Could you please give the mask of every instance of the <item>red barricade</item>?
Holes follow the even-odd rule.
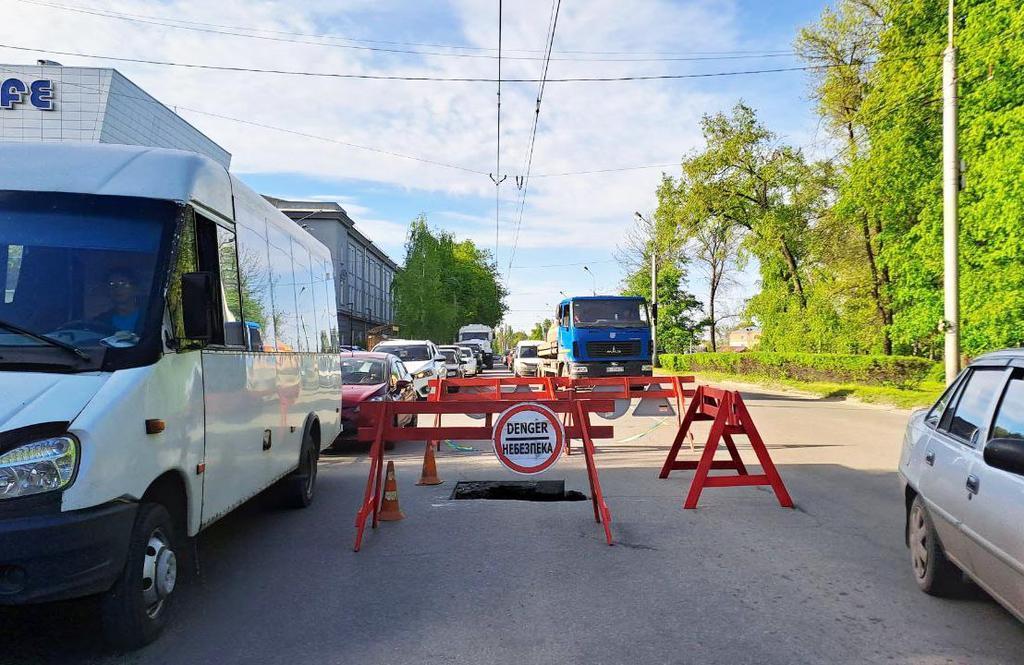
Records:
[[[690,386],[695,380],[693,376],[633,376],[586,378],[562,377],[497,377],[438,379],[430,381],[431,392],[428,399],[432,401],[462,402],[486,399],[510,403],[543,399],[569,399],[581,397],[599,398],[605,400],[647,400],[668,400],[673,404],[677,422],[681,422],[687,399],[696,393]],[[566,455],[572,455],[571,437],[567,437],[565,448]],[[563,425],[569,425],[574,414],[565,412]],[[491,415],[486,414],[486,424],[491,425]],[[440,415],[438,415],[434,426],[440,426]],[[440,440],[434,443],[440,450]],[[459,392],[451,392],[452,387]]]
[[[725,487],[770,485],[782,507],[793,508],[793,502],[738,391],[727,391],[699,385],[687,410],[659,475],[662,479],[667,478],[672,470],[696,470],[683,507],[687,509],[695,509],[702,491],[705,487]],[[694,421],[712,421],[708,439],[699,461],[690,460],[678,461],[677,456]],[[763,470],[762,474],[750,474],[743,463],[732,437],[739,434],[747,436]],[[731,460],[715,460],[714,455],[723,439]],[[711,469],[735,470],[738,475],[708,476]]]
[[[373,426],[359,426],[357,436],[359,441],[372,441],[370,456],[371,462],[363,500],[357,512],[355,523],[357,531],[354,546],[355,552],[360,550],[367,519],[372,515],[372,527],[376,528],[379,521],[378,515],[383,495],[384,443],[411,440],[490,440],[493,434],[489,423],[483,427],[471,426],[398,427],[394,423],[394,415],[405,414],[435,415],[481,413],[491,415],[502,412],[511,405],[505,400],[477,400],[394,402],[366,402],[359,407],[366,412],[364,416]],[[609,411],[612,407],[612,400],[569,397],[565,399],[531,399],[558,414],[572,414],[573,423],[565,428],[565,437],[576,437],[583,441],[595,520],[603,526],[608,545],[613,544],[610,527],[611,515],[603,496],[595,461],[593,439],[613,438],[613,427],[590,425],[589,413]]]

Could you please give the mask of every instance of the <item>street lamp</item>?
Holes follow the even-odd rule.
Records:
[[[589,268],[588,266],[584,265],[583,270],[589,273],[592,278],[592,294],[596,297],[596,278],[593,272]]]

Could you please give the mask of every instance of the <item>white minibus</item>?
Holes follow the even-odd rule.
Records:
[[[193,537],[226,513],[272,485],[285,505],[304,508],[313,498],[319,453],[339,434],[341,397],[335,293],[330,254],[324,246],[213,161],[189,152],[130,146],[26,143],[0,146],[0,604],[15,605],[99,594],[104,632],[113,644],[129,649],[153,641],[165,624]]]

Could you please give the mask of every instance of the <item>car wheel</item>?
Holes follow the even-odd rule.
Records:
[[[960,591],[964,585],[962,571],[946,558],[932,520],[921,497],[917,496],[914,500],[909,512],[907,529],[912,568],[915,580],[922,591],[934,596],[948,596]]]
[[[317,476],[319,454],[316,446],[308,434],[304,438],[300,453],[299,466],[290,474],[282,480],[281,491],[281,502],[285,507],[298,509],[308,507],[313,501]]]
[[[173,520],[165,507],[157,503],[143,503],[139,507],[129,541],[125,567],[111,589],[100,598],[100,608],[102,627],[106,640],[116,648],[126,650],[136,649],[155,640],[166,624],[178,578],[178,554],[181,550]]]

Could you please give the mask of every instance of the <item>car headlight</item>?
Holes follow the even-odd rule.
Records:
[[[432,375],[432,370],[428,368],[419,371],[413,374],[413,378],[419,379],[428,378]]]
[[[19,446],[0,455],[0,499],[15,498],[62,489],[70,483],[74,475],[78,459],[78,441],[72,437],[66,435],[32,442]]]

